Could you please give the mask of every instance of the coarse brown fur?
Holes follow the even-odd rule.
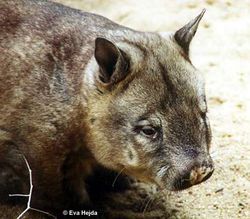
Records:
[[[0,1],[0,116],[0,158],[1,174],[0,183],[4,185],[0,190],[2,200],[11,201],[7,194],[14,193],[28,193],[28,174],[22,155],[26,157],[32,169],[34,189],[32,202],[33,206],[53,213],[70,205],[85,204],[91,201],[86,186],[87,178],[92,175],[95,169],[104,168],[125,173],[138,179],[158,184],[160,187],[172,190],[179,190],[201,182],[211,175],[213,167],[208,151],[210,143],[210,130],[206,113],[206,104],[203,80],[200,73],[192,65],[188,55],[189,44],[194,34],[189,36],[185,28],[166,36],[156,33],[139,32],[119,25],[103,17],[69,8],[49,1],[22,0],[18,1]],[[197,28],[198,20],[187,28]]]

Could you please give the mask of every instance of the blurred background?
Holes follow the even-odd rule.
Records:
[[[203,8],[207,10],[191,46],[191,59],[194,65],[204,74],[206,81],[206,89],[209,106],[209,116],[213,132],[212,155],[214,159],[216,169],[212,178],[205,183],[183,192],[175,193],[168,192],[163,198],[166,211],[163,215],[154,216],[145,218],[195,218],[203,219],[212,218],[221,219],[250,218],[250,110],[250,0],[244,0],[239,1],[207,0],[125,0],[121,1],[115,0],[53,0],[72,7],[100,14],[120,24],[142,31],[175,31],[197,15]],[[157,198],[152,201],[157,203]]]

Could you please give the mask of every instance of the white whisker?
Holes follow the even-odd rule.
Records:
[[[117,175],[114,180],[112,184],[113,189],[115,184],[115,183],[120,175],[122,175],[120,174],[124,171],[125,167],[122,169],[121,170]]]

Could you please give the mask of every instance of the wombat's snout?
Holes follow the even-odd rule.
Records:
[[[210,178],[214,171],[214,167],[212,161],[208,163],[203,163],[202,165],[198,166],[197,165],[192,167],[190,170],[184,173],[175,180],[174,186],[175,190],[182,190],[205,181],[206,180]]]

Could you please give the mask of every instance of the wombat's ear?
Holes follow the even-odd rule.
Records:
[[[94,55],[97,62],[100,68],[100,72],[99,77],[102,82],[106,84],[114,84],[120,81],[126,77],[128,71],[129,61],[126,54],[113,43],[108,40],[104,38],[96,38],[95,43],[95,51]]]
[[[177,31],[175,32],[174,37],[178,44],[183,48],[184,52],[188,55],[189,51],[189,46],[191,41],[197,30],[199,23],[203,16],[206,10],[204,8],[201,13],[194,19],[192,20],[187,24],[183,27]]]

